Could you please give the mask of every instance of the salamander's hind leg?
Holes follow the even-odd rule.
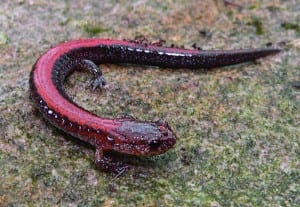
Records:
[[[106,82],[101,70],[95,63],[89,60],[85,59],[81,61],[81,66],[85,69],[86,69],[93,74],[94,77],[93,78],[90,82],[90,85],[93,91],[97,89],[98,88],[102,89],[106,84]]]
[[[96,149],[95,158],[95,163],[102,171],[109,172],[113,174],[117,177],[123,174],[128,170],[129,170],[129,165],[127,165],[124,163],[114,160],[112,157],[103,155],[103,150],[102,148],[98,148]]]

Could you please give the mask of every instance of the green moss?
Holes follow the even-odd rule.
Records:
[[[300,25],[299,23],[295,23],[283,22],[281,26],[286,30],[292,30],[296,31],[299,36],[300,34]]]
[[[228,10],[227,15],[231,20],[234,16],[234,15],[233,11],[229,11]]]
[[[8,43],[8,35],[4,32],[0,31],[0,46],[4,45]]]
[[[271,5],[267,7],[268,10],[272,12],[275,12],[280,11],[280,6],[275,4],[273,5]]]
[[[263,35],[265,31],[264,32],[264,27],[262,21],[257,17],[252,17],[250,23],[249,21],[249,25],[250,25],[254,26],[256,30],[256,34],[259,35]]]
[[[94,36],[104,32],[106,32],[110,30],[107,28],[102,27],[98,25],[89,24],[85,24],[83,27],[84,31],[90,36]]]

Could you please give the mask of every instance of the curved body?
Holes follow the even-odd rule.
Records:
[[[94,74],[95,79],[103,78],[101,71],[97,71],[96,65],[107,63],[129,63],[143,65],[150,65],[162,67],[181,68],[209,68],[234,64],[254,60],[272,54],[277,53],[279,49],[254,49],[223,51],[213,51],[191,50],[176,48],[170,48],[125,41],[97,39],[88,39],[65,42],[50,49],[39,58],[33,67],[30,77],[30,91],[34,104],[47,120],[60,129],[93,145],[96,149],[96,162],[103,170],[114,171],[117,167],[117,173],[125,169],[123,165],[120,168],[120,163],[111,160],[102,154],[106,151],[114,151],[127,154],[146,156],[150,156],[160,154],[166,151],[174,145],[176,141],[176,136],[166,122],[162,121],[154,122],[150,122],[140,121],[128,116],[116,118],[103,118],[95,115],[76,105],[66,94],[63,89],[63,83],[66,77],[73,71],[79,68],[85,68]],[[97,82],[95,88],[99,86]]]

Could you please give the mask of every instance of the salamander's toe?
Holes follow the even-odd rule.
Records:
[[[102,89],[103,89],[106,84],[106,82],[103,76],[102,75],[98,75],[100,76],[97,76],[90,81],[90,86],[94,92],[97,88]]]

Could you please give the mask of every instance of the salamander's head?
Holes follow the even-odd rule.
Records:
[[[169,126],[167,122],[163,121],[151,122],[147,122],[139,121],[132,119],[119,119],[120,123],[119,127],[115,128],[112,132],[111,137],[114,141],[113,145],[106,147],[111,149],[122,153],[135,155],[142,156],[151,156],[161,154],[165,152],[173,146],[176,142],[176,136]]]

